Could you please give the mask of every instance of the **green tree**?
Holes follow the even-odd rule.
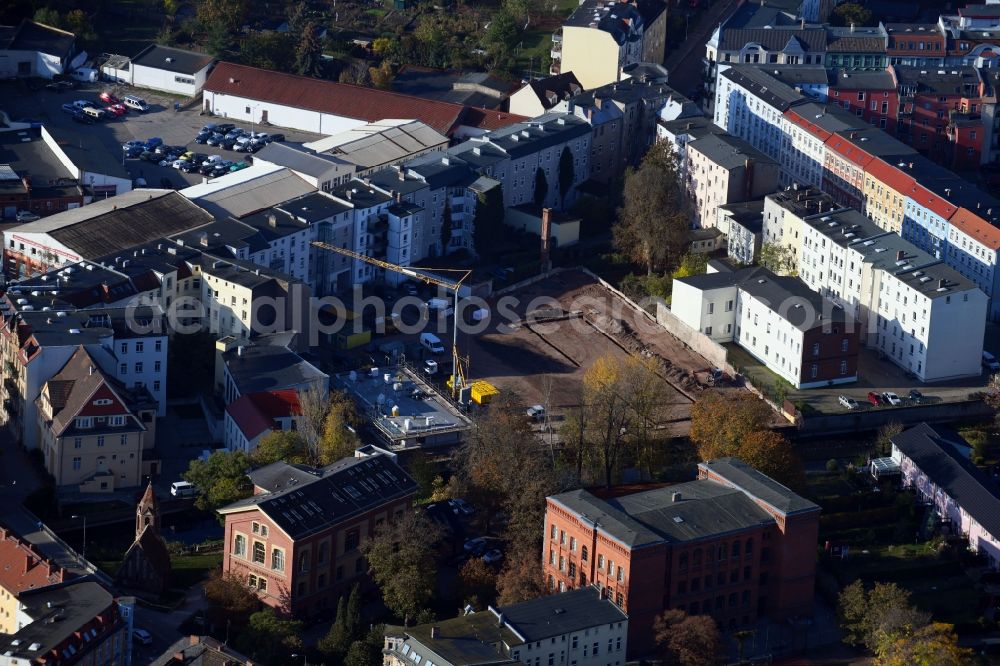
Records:
[[[442,250],[442,255],[447,254],[451,244],[451,239],[453,223],[450,205],[446,201],[442,216],[442,224],[440,232],[440,238]]]
[[[502,184],[497,185],[485,191],[477,194],[477,203],[474,218],[474,245],[476,252],[481,258],[488,259],[494,256],[505,235],[504,226],[505,211]]]
[[[35,11],[33,18],[35,22],[40,23],[57,28],[61,28],[64,24],[62,17],[60,15],[58,10],[50,7],[41,7]]]
[[[237,643],[240,650],[265,663],[278,663],[291,651],[301,649],[302,643],[299,634],[302,629],[302,622],[280,618],[271,607],[251,614],[247,627],[240,634]]]
[[[838,602],[838,614],[846,643],[853,645],[863,645],[880,657],[889,654],[899,639],[904,639],[929,622],[930,615],[919,611],[910,604],[910,592],[893,583],[876,582],[872,590],[866,590],[862,582],[858,580],[841,590]]]
[[[706,273],[708,258],[706,254],[693,252],[689,252],[684,254],[679,265],[673,272],[671,276],[674,279],[682,278]]]
[[[560,154],[558,166],[558,181],[560,200],[560,208],[565,207],[565,202],[576,178],[573,155],[568,146],[564,146]]]
[[[831,17],[831,24],[839,26],[865,26],[872,25],[873,19],[873,12],[860,4],[853,2],[846,2],[836,7],[833,11]]]
[[[877,660],[879,666],[962,666],[973,662],[973,651],[967,648],[961,648],[958,644],[958,637],[952,624],[938,623],[931,623],[911,630],[888,646]]]
[[[352,455],[360,443],[356,432],[360,424],[360,418],[357,413],[354,401],[344,391],[331,391],[326,415],[324,421],[323,438],[319,445],[318,456],[318,463],[323,466]]]
[[[503,0],[502,5],[503,10],[509,14],[519,25],[523,25],[525,29],[529,26],[530,22],[529,0]]]
[[[886,456],[890,454],[892,445],[892,439],[903,432],[904,428],[902,424],[896,421],[892,421],[880,427],[877,433],[875,445],[876,453],[881,456]]]
[[[364,542],[361,548],[368,562],[370,574],[381,592],[383,601],[390,610],[403,620],[405,627],[435,595],[436,581],[436,567],[434,559],[434,547],[441,537],[441,529],[421,512],[406,510],[402,516],[384,524],[377,528],[374,537]]]
[[[536,170],[534,188],[534,193],[533,200],[536,206],[543,206],[549,190],[548,181],[543,169],[540,165]]]
[[[384,643],[384,625],[375,625],[369,631],[365,637],[352,643],[343,662],[344,666],[371,666],[382,662],[382,650]]]
[[[252,488],[247,475],[250,465],[248,457],[241,451],[230,451],[220,450],[211,453],[207,460],[195,459],[190,462],[188,470],[182,475],[185,480],[191,483],[198,489],[199,495],[195,503],[196,508],[206,511],[212,511],[251,495]]]
[[[295,50],[294,72],[303,76],[320,77],[322,73],[322,45],[317,35],[317,23],[310,21],[304,27]]]
[[[354,639],[353,633],[349,626],[350,622],[348,617],[347,600],[344,596],[340,596],[338,603],[335,620],[328,631],[318,643],[318,647],[326,656],[335,657],[346,653]]]
[[[244,36],[241,43],[240,60],[245,64],[256,67],[277,71],[291,71],[294,61],[294,44],[289,34],[273,31],[269,32],[251,32]]]
[[[97,39],[97,34],[90,15],[80,9],[73,9],[68,12],[64,20],[65,29],[74,33],[79,41],[86,45],[94,44]]]
[[[310,459],[305,441],[297,431],[281,430],[273,430],[260,441],[250,457],[250,462],[256,467],[260,467],[280,461],[291,463],[308,464]]]
[[[764,243],[761,248],[758,261],[760,265],[779,275],[793,275],[797,274],[795,257],[794,253],[790,247],[779,243]]]
[[[686,210],[678,176],[676,156],[667,142],[661,142],[654,145],[646,155],[637,170],[626,170],[623,198],[624,204],[619,211],[618,222],[613,228],[615,246],[633,261],[645,265],[648,275],[667,270],[676,265],[687,242],[689,216]]]

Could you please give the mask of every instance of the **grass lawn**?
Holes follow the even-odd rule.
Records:
[[[543,3],[546,11],[533,15],[530,27],[521,34],[519,40],[520,44],[515,57],[515,71],[523,71],[526,75],[530,66],[536,76],[547,76],[549,72],[540,70],[540,64],[543,55],[551,50],[551,35],[573,11],[580,4],[575,0],[554,0]]]
[[[202,581],[212,569],[220,568],[223,557],[222,553],[172,556],[171,561],[172,570],[170,584],[171,588],[182,588],[186,589]]]

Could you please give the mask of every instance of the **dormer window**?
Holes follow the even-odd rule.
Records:
[[[76,417],[76,426],[79,428],[89,428],[93,427],[93,417]]]
[[[125,415],[117,415],[110,417],[110,422],[111,426],[125,426]]]
[[[113,402],[109,399],[100,399],[93,401],[92,405],[99,406],[109,405]]]

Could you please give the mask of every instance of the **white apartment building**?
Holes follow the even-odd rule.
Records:
[[[857,118],[834,106],[810,101],[792,106],[785,111],[781,119],[782,148],[780,161],[783,174],[783,184],[797,183],[814,187],[822,187],[827,156],[826,141],[836,132],[865,127],[857,122]]]
[[[796,265],[800,264],[803,236],[803,220],[811,216],[817,216],[841,208],[834,203],[832,198],[815,188],[801,188],[794,186],[765,197],[763,216],[763,244],[781,245],[789,249]]]
[[[782,116],[787,109],[802,99],[801,94],[789,86],[768,75],[759,69],[748,67],[732,67],[719,71],[714,108],[714,123],[731,134],[747,140],[754,148],[780,163],[784,136],[782,129]]]
[[[857,381],[857,325],[842,309],[809,289],[799,279],[778,276],[763,268],[748,268],[735,271],[713,272],[674,280],[671,310],[686,325],[718,342],[735,342],[796,388],[808,388]]]
[[[987,308],[987,296],[972,283],[939,260],[893,233],[882,230],[853,209],[805,218],[799,275],[809,287],[840,304],[861,323],[862,341],[923,381],[937,381],[979,374]]]

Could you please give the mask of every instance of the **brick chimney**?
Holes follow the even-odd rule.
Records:
[[[540,230],[541,240],[541,267],[542,271],[547,271],[550,264],[550,246],[551,224],[551,208],[543,208],[541,214],[541,226]]]

